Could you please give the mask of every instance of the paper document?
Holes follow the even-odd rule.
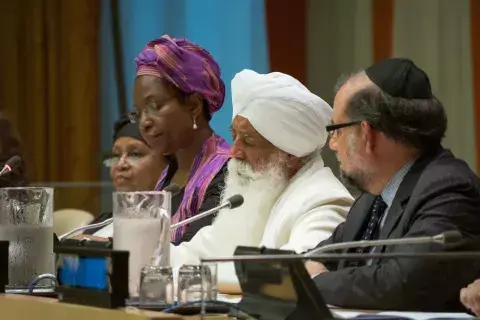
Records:
[[[338,318],[349,319],[354,318],[358,316],[373,315],[378,316],[387,316],[407,318],[414,320],[425,320],[442,318],[443,319],[474,319],[475,317],[465,313],[445,313],[415,312],[399,312],[395,311],[377,312],[374,313],[370,312],[354,311],[334,309],[330,309],[334,317]]]

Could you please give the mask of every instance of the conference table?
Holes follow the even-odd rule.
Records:
[[[10,319],[21,320],[25,319],[46,320],[62,320],[66,319],[71,320],[179,320],[184,319],[197,320],[201,319],[201,315],[189,316],[185,316],[146,310],[140,310],[136,308],[107,309],[64,303],[59,302],[57,299],[10,294],[2,294],[0,297],[0,309],[1,319]],[[349,310],[332,307],[329,309],[337,318],[350,318],[360,315],[370,314],[375,315],[393,315],[418,320],[436,319],[440,318],[445,319],[472,319],[473,317],[467,314],[461,313],[430,313],[408,312],[382,312],[371,310]],[[225,315],[206,315],[203,319],[213,320],[228,319],[233,319]]]
[[[190,319],[192,320],[201,319],[200,315],[192,316],[184,316],[153,311],[143,310],[128,307],[120,309],[106,309],[66,303],[61,303],[56,299],[23,295],[7,294],[2,294],[0,297],[0,311],[1,319],[29,320],[33,319],[38,320],[137,320],[173,320]],[[204,319],[229,319],[228,315],[214,315],[204,317]]]

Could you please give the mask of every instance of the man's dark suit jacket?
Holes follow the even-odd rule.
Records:
[[[437,260],[407,259],[375,259],[370,266],[346,267],[344,261],[337,263],[325,262],[330,271],[317,276],[313,279],[327,304],[348,308],[403,310],[445,311],[461,310],[459,299],[459,290],[480,276],[480,261],[462,260]],[[426,236],[432,236],[448,230],[459,230],[465,239],[480,238],[480,180],[464,161],[455,158],[451,152],[442,148],[432,155],[419,158],[404,178],[397,192],[378,239]],[[331,237],[319,245],[359,240],[375,196],[368,194],[362,194],[353,205],[345,222],[338,226]],[[437,252],[446,250],[441,244],[422,244],[382,247],[377,247],[374,252],[405,253]]]

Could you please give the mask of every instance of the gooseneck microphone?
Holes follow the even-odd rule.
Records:
[[[19,155],[16,155],[7,160],[7,161],[4,166],[0,172],[0,176],[2,176],[8,173],[17,168],[21,164],[22,160]]]
[[[446,231],[446,232],[433,236],[416,237],[395,239],[373,240],[369,240],[353,241],[331,244],[316,248],[304,254],[305,257],[310,257],[320,253],[338,250],[365,247],[397,245],[404,245],[413,244],[432,243],[447,244],[456,243],[462,240],[462,236],[460,232],[456,231]]]
[[[361,247],[380,246],[415,244],[429,243],[454,244],[461,242],[463,238],[460,232],[456,231],[448,231],[434,236],[402,238],[395,239],[364,241],[354,241],[328,245],[313,250],[304,254],[275,254],[253,255],[241,255],[229,257],[224,257],[208,259],[202,259],[202,262],[221,262],[244,261],[299,260],[322,259],[332,259],[336,260],[345,259],[353,259],[396,258],[426,258],[424,259],[432,258],[436,259],[441,258],[463,258],[467,259],[473,256],[480,257],[480,251],[474,254],[462,252],[447,252],[403,253],[345,253],[327,254],[323,252],[341,249],[347,249]]]
[[[112,223],[113,221],[113,217],[112,217],[101,222],[80,227],[74,229],[69,231],[66,233],[58,237],[60,241],[66,238],[75,233],[87,230],[104,227]],[[170,184],[170,185],[164,188],[163,191],[170,192],[172,195],[172,197],[176,195],[180,192],[181,188],[176,184]]]
[[[104,227],[105,226],[113,222],[113,218],[110,218],[95,224],[91,224],[73,229],[64,234],[59,236],[58,239],[61,241],[66,238],[75,233],[87,230]]]
[[[228,199],[218,206],[197,215],[190,218],[186,219],[171,226],[171,230],[174,230],[180,227],[201,219],[214,213],[220,210],[225,208],[234,209],[242,205],[244,201],[243,195],[237,194],[228,198]]]
[[[228,208],[233,209],[238,207],[242,205],[244,201],[243,196],[237,194],[230,197],[218,206],[197,215],[191,218],[182,221],[178,223],[171,226],[170,230],[174,230],[179,227],[198,220],[203,218],[216,212],[224,208]],[[162,248],[162,244],[160,241],[159,243],[152,256],[151,255],[151,260],[150,264],[157,267],[162,265],[165,261],[165,255],[161,253],[166,251]]]

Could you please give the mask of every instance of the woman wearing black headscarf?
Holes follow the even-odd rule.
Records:
[[[139,130],[138,125],[131,123],[126,115],[116,122],[114,129],[114,142],[111,155],[103,163],[110,169],[110,173],[113,184],[116,191],[149,191],[154,190],[155,186],[162,171],[166,166],[168,161],[166,157],[153,151],[147,144],[142,137]]]
[[[130,123],[129,117],[125,116],[115,123],[114,130],[114,142],[111,155],[103,162],[110,170],[110,174],[113,184],[115,190],[127,192],[134,191],[150,191],[154,189],[162,170],[166,167],[169,162],[166,157],[153,151],[142,138],[137,124]],[[98,223],[103,221],[112,217],[112,212],[107,212],[99,216],[93,223]],[[95,235],[101,237],[102,235],[100,228],[86,230],[84,234]]]

